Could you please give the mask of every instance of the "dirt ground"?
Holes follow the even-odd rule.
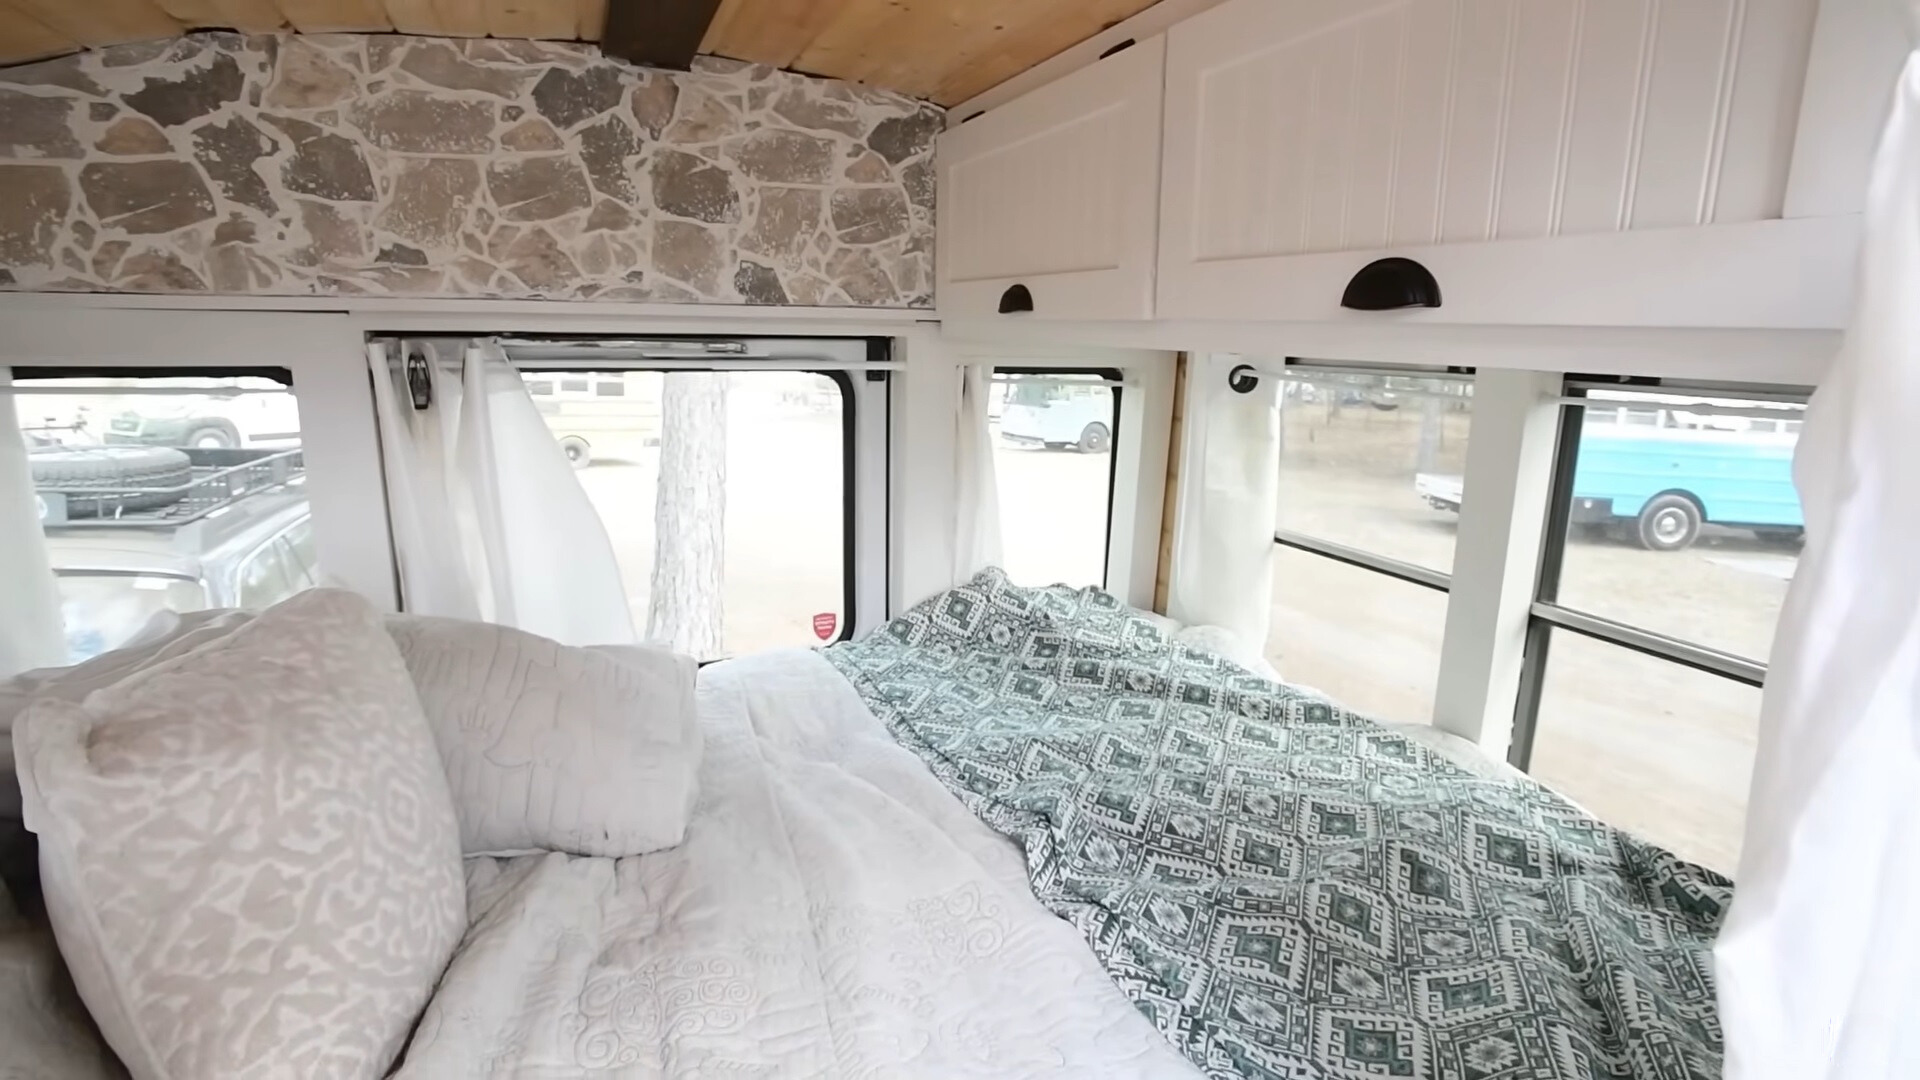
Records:
[[[1756,690],[1571,634],[1559,634],[1552,647],[1533,765],[1533,774],[1606,819],[1716,869],[1731,872],[1737,858],[1760,697]],[[837,410],[736,393],[731,400],[727,524],[727,651],[816,644],[813,615],[842,612],[841,427]],[[1276,548],[1273,631],[1266,652],[1287,679],[1319,688],[1366,714],[1395,721],[1428,721],[1438,665],[1447,599],[1439,593],[1296,551]],[[1288,408],[1281,522],[1286,527],[1441,569],[1452,567],[1454,515],[1430,509],[1412,491],[1421,424],[1418,406],[1390,411],[1298,405]],[[1568,548],[1562,598],[1571,605],[1764,659],[1794,558],[1741,533],[1719,529],[1685,553],[1654,553],[1595,535],[1577,534]],[[1006,567],[1018,582],[1089,584],[1103,577],[1110,456],[1026,449],[997,445]],[[655,451],[646,449],[623,461],[598,461],[579,475],[610,526],[636,620],[644,624],[651,557]],[[1457,473],[1465,460],[1467,416],[1448,415],[1435,467]]]

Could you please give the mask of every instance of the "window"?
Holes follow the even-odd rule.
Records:
[[[529,378],[525,380],[529,394],[535,397],[551,397],[554,392],[554,385],[551,380]]]
[[[1000,508],[1004,568],[1014,581],[1029,585],[1101,586],[1105,584],[1114,464],[1113,447],[1119,432],[1120,372],[1113,370],[1083,371],[997,368],[989,403]]]
[[[1438,677],[1447,606],[1446,593],[1382,573],[1332,560],[1300,549],[1277,545],[1273,557],[1275,582],[1272,625],[1264,654],[1289,682],[1321,692],[1366,715],[1398,721],[1422,720],[1429,715]]]
[[[1429,721],[1442,639],[1473,400],[1471,379],[1462,375],[1290,366],[1280,385],[1281,435],[1273,617],[1266,656],[1287,680],[1312,686],[1341,702],[1389,721]]]
[[[560,392],[567,394],[588,394],[590,389],[590,382],[585,379],[562,379],[559,385]]]
[[[1765,666],[1788,583],[1797,566],[1802,517],[1790,469],[1805,398],[1701,389],[1621,390],[1575,383],[1568,392],[1586,404],[1568,406],[1563,420],[1552,508],[1527,656],[1527,685],[1516,720],[1514,761],[1576,801],[1685,857],[1726,873],[1737,863]]]
[[[699,602],[696,586],[682,585],[655,604],[656,581],[699,576],[701,563],[719,562],[718,633],[700,660],[779,647],[818,645],[844,633],[849,615],[847,570],[851,407],[844,376],[794,371],[634,371],[571,374],[560,382],[564,392],[578,386],[584,395],[538,401],[549,428],[579,469],[578,477],[608,528],[637,630],[649,637],[674,601]],[[660,550],[662,541],[678,545],[670,553]],[[542,377],[526,372],[530,385]]]
[[[20,423],[52,567],[58,581],[69,657],[74,663],[121,645],[159,612],[270,604],[316,582],[297,404],[284,372],[186,375],[87,375],[85,371],[15,368],[12,404]]]
[[[1749,782],[1755,754],[1761,689],[1574,633],[1555,631],[1539,704],[1540,726],[1535,734],[1529,771],[1535,778],[1564,793],[1602,819],[1655,842],[1684,858],[1729,875],[1737,866]]]
[[[1472,384],[1469,379],[1306,371],[1282,381],[1279,531],[1343,545],[1444,573],[1450,573],[1471,418]]]
[[[1581,428],[1556,599],[1562,605],[1764,662],[1789,582],[1797,565],[1802,519],[1791,468],[1804,403],[1766,403],[1720,398],[1682,408],[1671,396],[1595,390],[1592,400],[1666,404],[1657,427],[1626,427],[1614,420],[1617,408],[1589,406]],[[1796,430],[1781,430],[1790,416]],[[1744,414],[1778,412],[1776,417]]]

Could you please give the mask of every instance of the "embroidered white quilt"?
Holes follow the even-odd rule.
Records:
[[[1197,1074],[1117,990],[1074,928],[1050,915],[1031,895],[1018,847],[978,821],[912,754],[895,743],[843,678],[814,653],[793,650],[730,661],[703,670],[697,696],[706,745],[697,805],[684,843],[669,850],[618,860],[552,854],[467,861],[471,926],[396,1075],[403,1080],[452,1078],[859,1077],[1193,1077]]]

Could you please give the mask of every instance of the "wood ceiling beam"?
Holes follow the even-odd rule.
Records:
[[[608,0],[606,25],[600,39],[603,53],[635,64],[682,70],[688,70],[720,5],[720,0]]]
[[[799,56],[830,26],[846,6],[849,0],[723,0],[700,49],[704,53],[785,68],[793,67]]]

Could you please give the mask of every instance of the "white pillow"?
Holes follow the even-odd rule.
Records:
[[[391,615],[386,623],[406,662],[439,745],[467,855],[507,855],[546,850],[616,858],[677,846],[684,836],[695,795],[701,744],[694,693],[698,665],[689,657],[639,646],[570,647],[518,629],[442,618]]]
[[[78,703],[96,689],[104,688],[144,668],[182,654],[226,634],[254,616],[250,613],[225,608],[184,614],[165,611],[156,614],[127,644],[76,665],[32,670],[0,682],[0,819],[19,819],[21,797],[15,776],[10,734],[14,721],[34,701],[46,696]]]
[[[29,827],[39,834],[42,881],[50,920],[81,997],[135,1080],[208,1080],[271,1076],[381,1077],[391,1067],[465,927],[464,892],[457,826],[434,744],[399,653],[372,607],[352,593],[315,589],[290,599],[222,637],[137,673],[76,703],[36,700],[13,728]]]

